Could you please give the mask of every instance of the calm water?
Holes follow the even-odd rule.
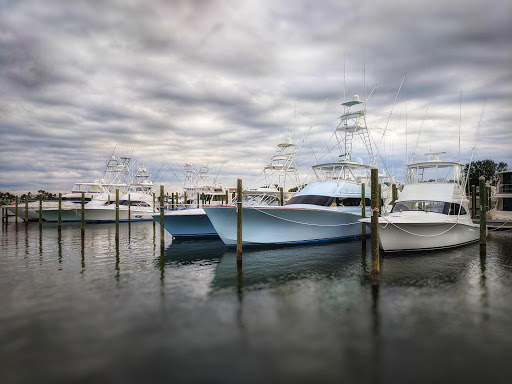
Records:
[[[160,252],[158,227],[155,236],[152,223],[121,224],[120,243],[116,250],[114,224],[88,225],[82,242],[79,225],[65,225],[59,235],[56,225],[44,224],[41,232],[37,223],[10,225],[0,234],[0,382],[5,383],[140,383],[319,383],[323,382],[360,383],[508,383],[512,353],[512,233],[503,232],[489,239],[486,257],[481,257],[478,244],[440,252],[386,255],[381,258],[381,283],[373,287],[370,281],[369,241],[366,249],[360,241],[322,245],[245,251],[242,271],[237,271],[235,253],[218,241],[205,241],[172,243],[167,237],[164,255]]]

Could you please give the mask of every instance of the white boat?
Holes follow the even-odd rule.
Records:
[[[119,222],[136,221],[141,221],[152,220],[154,213],[156,209],[153,205],[153,197],[147,193],[141,192],[129,192],[119,198]],[[105,205],[102,201],[95,199],[85,205],[84,210],[84,220],[88,223],[103,223],[116,221],[116,203],[110,198],[110,204]],[[76,210],[81,221],[82,213],[81,208]]]
[[[208,176],[208,168],[204,164],[199,171],[198,178],[194,181],[191,164],[187,164],[185,168],[186,174],[186,181],[190,182],[184,189],[187,195],[187,204],[184,209],[167,211],[164,216],[164,228],[176,238],[195,238],[218,237],[217,233],[210,221],[198,199],[189,201],[188,196],[206,196],[209,204],[214,205],[220,203],[225,194],[225,190],[215,184],[211,185],[207,184]],[[280,206],[280,188],[286,189],[286,183],[290,178],[297,186],[299,182],[295,160],[298,149],[290,137],[287,137],[278,144],[276,152],[260,174],[249,185],[262,185],[256,188],[248,188],[243,191],[244,200],[243,204],[256,206],[267,205]],[[155,214],[155,219],[160,223],[160,216]],[[284,197],[288,198],[289,193],[283,193]]]
[[[353,135],[357,133],[363,141],[373,164],[374,159],[366,124],[366,106],[356,94],[353,101],[342,103],[345,112],[341,117],[341,122],[336,129],[335,137],[339,150],[345,152],[336,161],[316,164],[312,168],[318,180],[308,184],[298,192],[283,206],[242,206],[242,231],[243,245],[268,245],[297,244],[352,239],[362,236],[362,225],[358,221],[362,216],[361,199],[366,198],[366,215],[369,215],[370,177],[370,166],[361,164],[363,160],[351,161]],[[237,232],[237,208],[233,206],[220,206],[204,209],[222,240],[229,246],[236,246]],[[365,196],[361,195],[361,183],[366,183]],[[360,107],[357,111],[350,110],[353,107]]]
[[[499,172],[496,174],[498,181],[494,195],[492,197],[496,202],[495,208],[492,209],[489,213],[490,219],[495,222],[493,227],[498,228],[504,228],[508,224],[507,230],[510,226],[512,222],[512,169]]]
[[[466,196],[462,171],[463,163],[439,160],[440,153],[432,153],[430,160],[411,163],[407,166],[406,182],[399,198],[395,203],[390,215],[379,217],[379,235],[381,248],[386,252],[393,251],[428,250],[458,246],[479,240],[479,225],[473,223],[469,209],[469,202]],[[370,226],[371,219],[367,218],[360,221]]]
[[[222,202],[226,195],[227,190],[217,183],[216,178],[211,182],[209,174],[210,168],[204,163],[196,173],[191,163],[185,164],[185,173],[184,194],[180,197],[184,200],[177,206],[181,209],[173,210],[166,210],[164,218],[164,228],[177,239],[182,238],[194,238],[219,237],[202,208],[204,202],[211,204],[217,204]],[[152,214],[156,221],[160,224],[160,215]]]

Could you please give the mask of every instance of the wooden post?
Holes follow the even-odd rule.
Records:
[[[371,219],[371,269],[372,281],[377,282],[380,277],[379,252],[379,235],[378,230],[379,226],[378,222],[379,218],[379,212],[380,200],[378,178],[378,169],[375,165],[371,167],[371,208],[372,212]]]
[[[82,237],[84,236],[85,224],[85,193],[83,192],[81,192],[81,233]]]
[[[41,227],[42,223],[42,198],[43,198],[42,194],[40,194],[39,199],[39,224]]]
[[[284,206],[284,192],[283,187],[280,187],[280,205],[283,206]]]
[[[184,192],[184,207],[186,210],[187,206],[187,195],[185,190]]]
[[[119,239],[119,189],[116,189],[116,193],[115,210],[115,227],[116,227],[115,231],[116,243]]]
[[[160,188],[160,233],[161,249],[165,248],[164,243],[165,245],[164,218],[164,185],[161,185]]]
[[[153,209],[155,213],[156,211],[156,201],[155,194],[153,191]]]
[[[27,225],[29,220],[28,217],[28,195],[26,195],[25,200],[25,222]]]
[[[197,208],[201,207],[200,206],[200,195],[201,194],[197,193]]]
[[[128,197],[128,223],[131,224],[131,195],[129,192]]]
[[[174,210],[174,193],[175,192],[171,193],[171,210]]]
[[[471,216],[473,220],[476,216],[476,187],[477,186],[473,185],[471,187],[472,207],[472,209]]]
[[[486,245],[487,228],[486,227],[486,206],[487,202],[486,195],[485,179],[482,175],[479,179],[480,201],[480,245]]]
[[[230,204],[229,203],[229,191],[226,189],[225,193],[226,205]]]
[[[58,208],[58,226],[60,229],[62,222],[61,218],[62,204],[62,193],[59,193]]]
[[[237,264],[242,264],[242,254],[243,250],[242,241],[243,241],[242,236],[242,179],[238,177],[237,182],[237,202],[236,206],[237,212]]]
[[[17,227],[18,224],[18,210],[19,202],[19,198],[20,197],[16,196],[15,205],[15,221]]]
[[[362,211],[361,215],[363,219],[364,218],[366,217],[366,207],[365,188],[365,183],[362,183],[361,186],[361,203]],[[365,242],[366,240],[366,224],[364,223],[362,223],[362,241]]]
[[[395,203],[398,198],[398,196],[396,184],[393,183],[392,186],[392,206]]]

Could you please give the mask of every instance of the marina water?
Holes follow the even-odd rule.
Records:
[[[159,383],[313,383],[428,383],[437,382],[493,383],[510,382],[509,368],[512,355],[512,232],[497,232],[488,239],[486,256],[481,255],[478,244],[440,251],[381,255],[381,279],[379,285],[371,285],[369,245],[358,241],[269,249],[244,249],[242,270],[237,270],[236,255],[219,240],[174,242],[168,237],[163,254],[160,247],[159,228],[148,222],[121,225],[120,240],[116,246],[114,224],[87,225],[82,239],[79,224],[64,225],[59,233],[56,225],[31,223],[11,223],[0,234],[0,382],[5,383],[127,383],[136,382]]]

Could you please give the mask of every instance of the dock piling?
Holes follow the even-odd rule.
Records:
[[[39,196],[39,225],[42,226],[42,199],[43,197],[41,193]]]
[[[366,217],[366,207],[365,188],[365,183],[362,183],[361,186],[361,203],[362,211],[361,215],[363,219],[364,218]],[[365,242],[366,240],[366,224],[362,223],[362,241]]]
[[[377,282],[380,278],[379,251],[379,235],[378,230],[379,226],[378,223],[379,218],[380,198],[379,192],[380,190],[378,182],[378,169],[375,165],[371,167],[371,268],[372,282]]]
[[[61,213],[62,209],[62,193],[59,193],[58,208],[58,227],[60,230],[62,223],[62,217]]]
[[[242,236],[242,179],[238,177],[237,182],[237,205],[236,203],[237,211],[237,264],[240,265],[242,264],[242,254],[243,250],[242,241],[243,241]]]
[[[119,189],[116,189],[116,193],[115,212],[115,225],[116,229],[115,231],[116,243],[120,242],[119,241]]]
[[[395,183],[393,183],[392,186],[392,204],[394,204],[398,198],[397,187]]]
[[[15,203],[15,217],[16,229],[18,225],[18,212],[19,202],[19,198],[20,197],[16,196]]]
[[[85,193],[83,192],[81,192],[81,235],[83,239],[85,227]]]
[[[27,226],[28,224],[28,220],[29,222],[28,215],[28,196],[26,196],[25,199],[25,222]]]
[[[165,237],[164,216],[164,185],[160,185],[160,232],[161,250],[163,251],[165,248]]]
[[[283,187],[280,187],[280,205],[283,206],[284,206],[284,192]]]
[[[485,247],[486,243],[487,232],[486,223],[486,207],[487,203],[486,194],[485,179],[482,175],[479,179],[480,201],[480,245]]]

